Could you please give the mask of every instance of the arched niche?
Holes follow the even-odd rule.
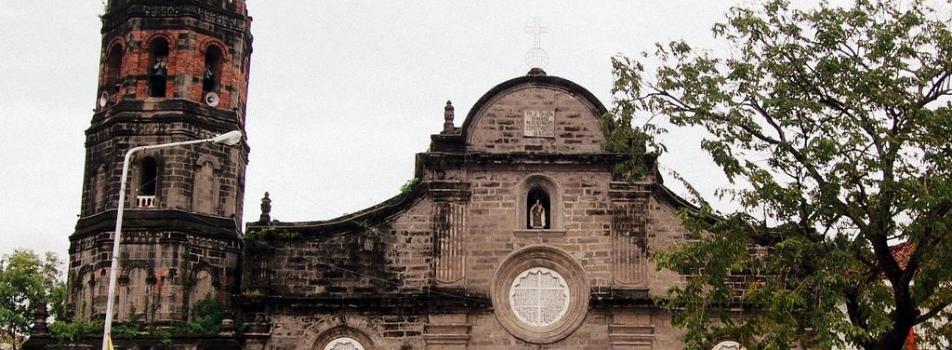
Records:
[[[127,269],[120,280],[120,293],[118,302],[116,319],[121,322],[125,322],[137,320],[145,320],[148,313],[150,288],[150,270],[146,267],[140,267],[138,266]]]
[[[210,156],[204,155],[197,160],[193,181],[192,198],[192,210],[206,214],[219,215],[220,186],[219,177],[215,175],[220,171],[220,164],[216,158]]]
[[[106,178],[106,164],[100,164],[96,169],[92,181],[92,186],[90,186],[91,196],[90,214],[104,210],[106,206],[105,202],[109,189],[109,188]]]
[[[532,174],[521,180],[517,187],[516,206],[516,221],[515,226],[517,232],[559,232],[564,230],[563,225],[562,210],[563,206],[561,190],[556,181],[547,175],[539,174]],[[538,209],[542,209],[541,214]]]

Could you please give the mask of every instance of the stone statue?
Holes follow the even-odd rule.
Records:
[[[538,198],[535,203],[530,209],[530,224],[529,226],[533,229],[541,229],[545,228],[546,224],[546,214],[545,209]]]

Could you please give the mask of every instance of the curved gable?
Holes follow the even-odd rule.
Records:
[[[552,153],[599,153],[604,151],[605,137],[599,122],[600,117],[607,109],[586,89],[566,79],[541,75],[528,75],[510,80],[498,85],[482,96],[469,112],[462,127],[468,150],[492,153],[525,152]]]

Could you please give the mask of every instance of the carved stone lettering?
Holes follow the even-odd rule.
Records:
[[[544,111],[532,110],[526,110],[524,113],[524,136],[529,137],[555,137],[554,127],[555,111],[553,110]]]

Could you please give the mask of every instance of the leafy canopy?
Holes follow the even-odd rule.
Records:
[[[923,327],[918,341],[937,344],[952,337],[949,305],[952,295],[952,217],[952,111],[951,106],[952,42],[948,9],[939,12],[920,1],[857,1],[846,9],[823,3],[814,9],[793,9],[787,1],[771,0],[756,9],[733,7],[713,29],[714,36],[729,43],[730,52],[722,57],[680,41],[657,45],[655,52],[643,54],[640,61],[620,56],[613,59],[615,105],[611,122],[617,136],[637,155],[639,143],[663,153],[662,128],[649,121],[637,132],[625,127],[642,118],[667,118],[673,125],[701,127],[708,131],[702,145],[731,182],[717,193],[741,204],[743,211],[711,221],[711,208],[703,202],[701,213],[682,213],[687,228],[703,237],[659,258],[660,265],[691,276],[685,284],[671,290],[668,305],[676,311],[674,322],[688,330],[685,341],[692,348],[708,347],[719,338],[731,337],[749,348],[785,349],[795,344],[825,348],[850,344],[867,349],[901,349],[911,326]],[[761,254],[751,254],[751,247],[765,247]],[[645,69],[648,60],[658,68]],[[900,243],[902,254],[893,254]]]
[[[37,306],[43,304],[50,305],[55,317],[61,317],[64,310],[65,287],[60,279],[58,269],[59,261],[55,253],[49,252],[42,258],[29,250],[16,250],[0,259],[0,335],[5,339],[13,340],[15,348],[19,346],[17,339],[21,339],[27,335],[33,324],[34,316]]]

